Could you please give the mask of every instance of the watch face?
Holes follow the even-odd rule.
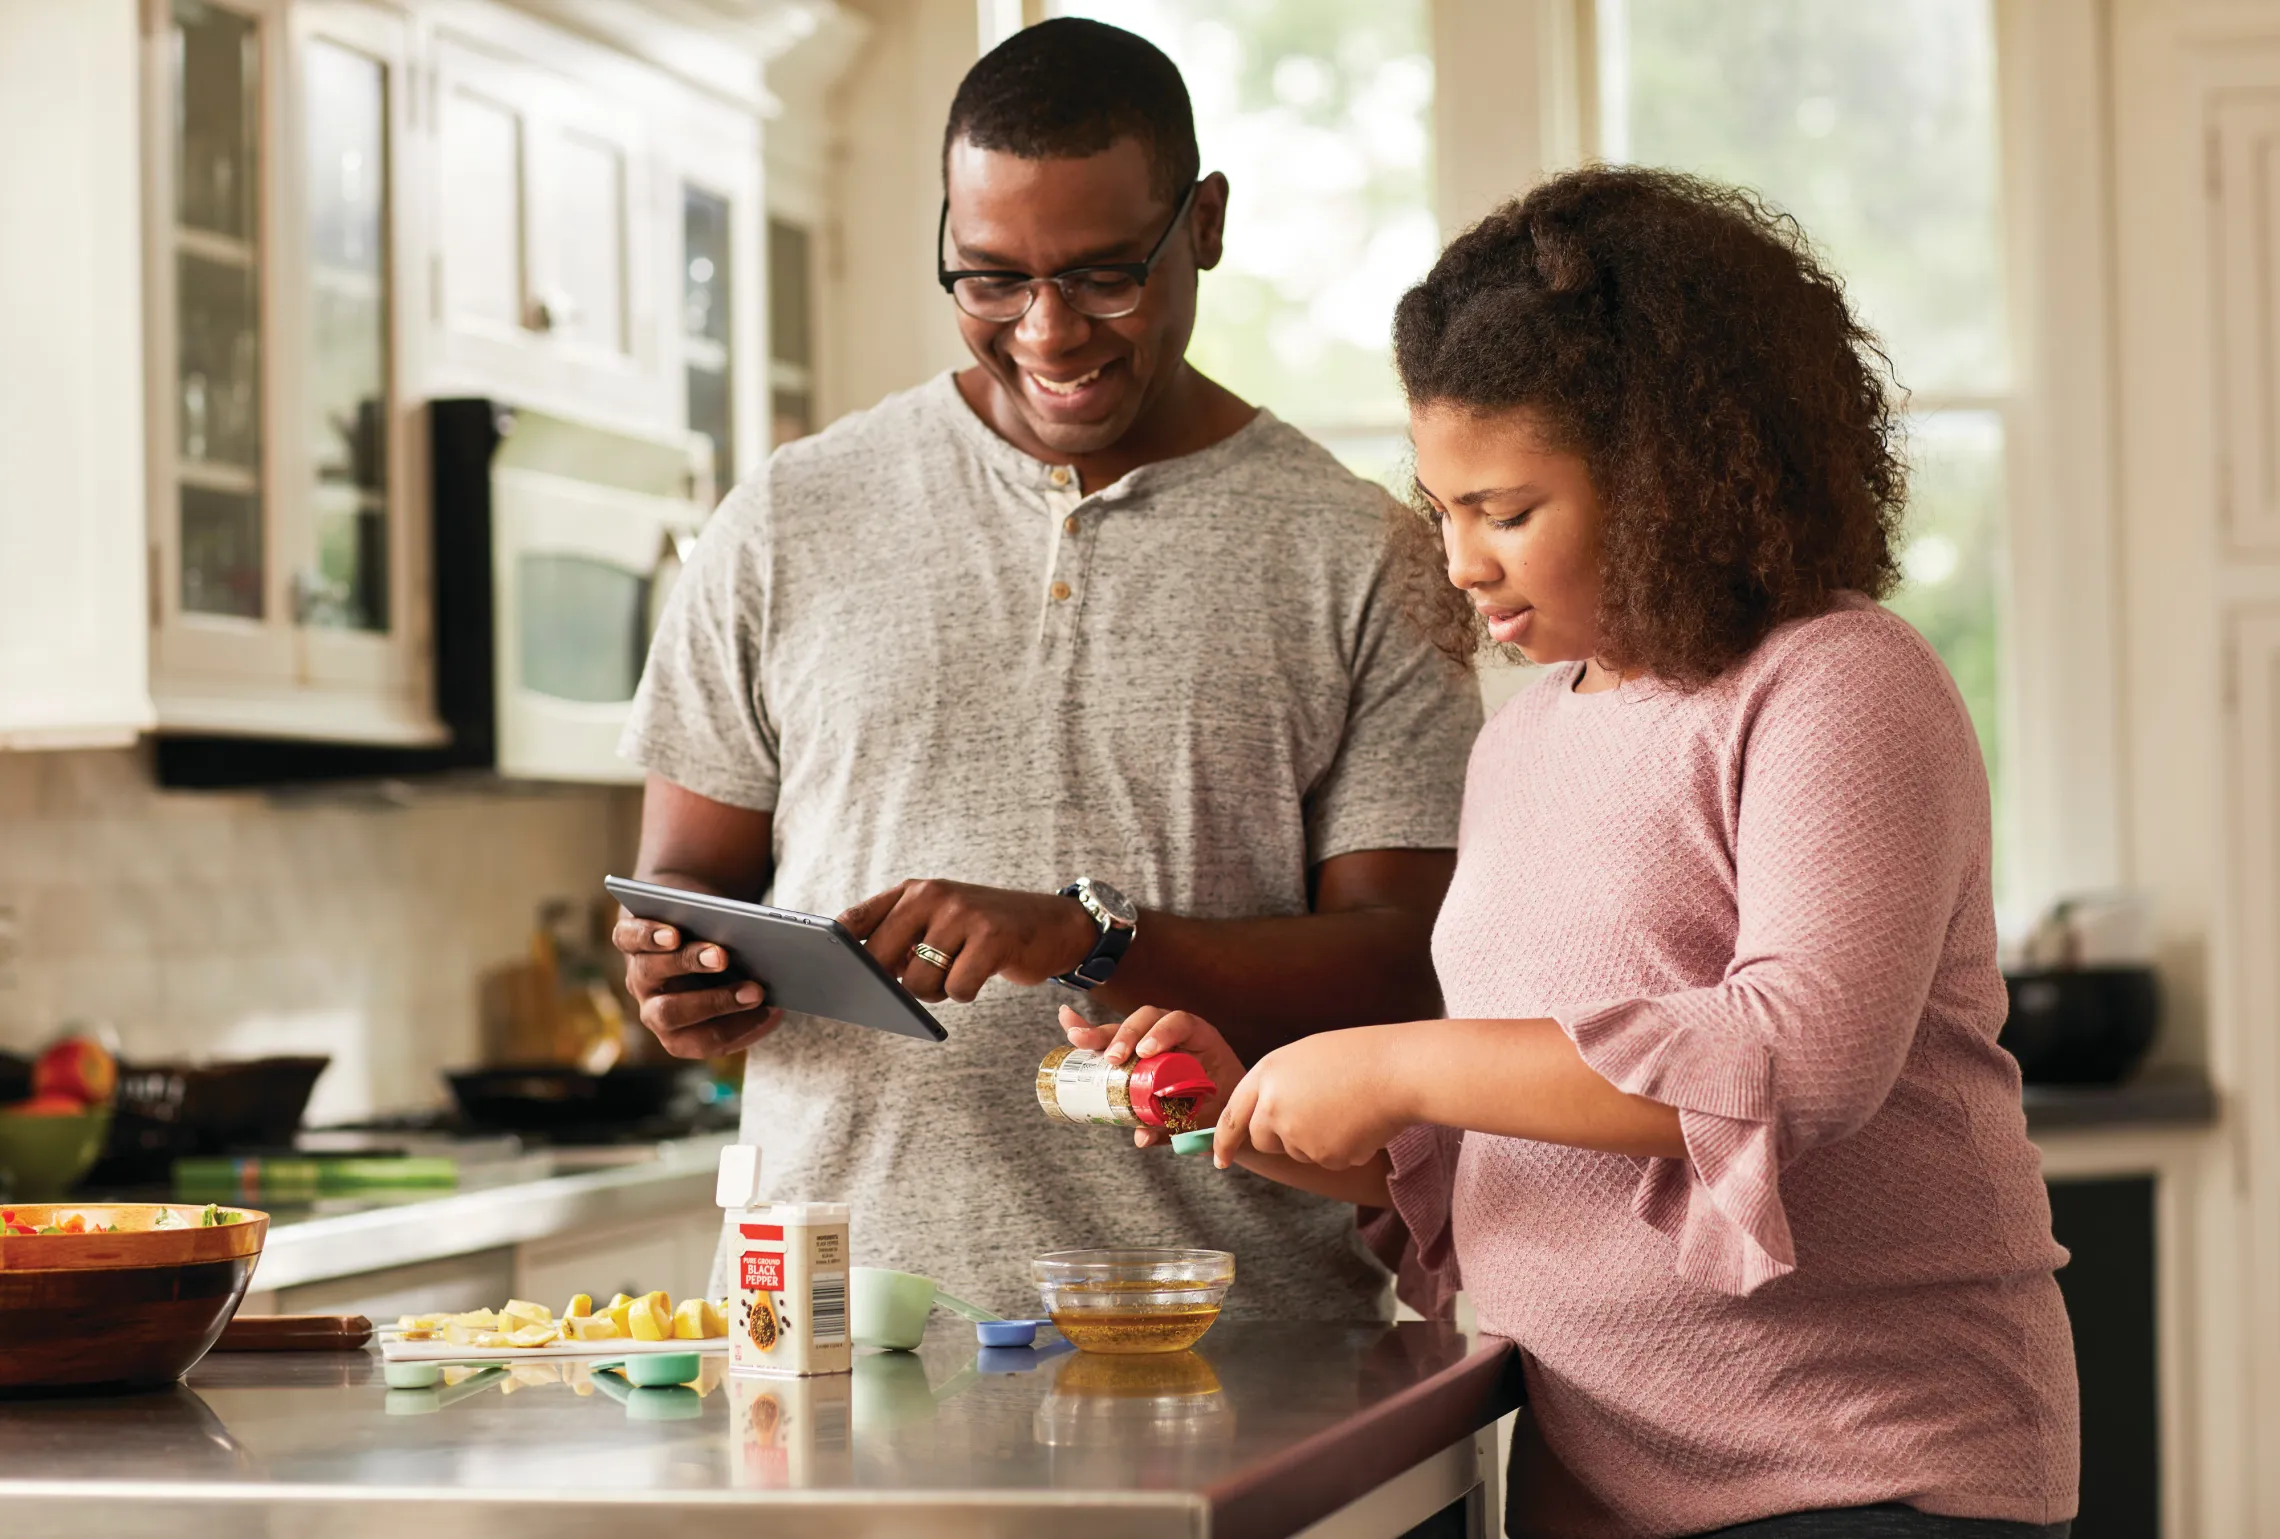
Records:
[[[1104,882],[1092,879],[1088,884],[1088,890],[1095,903],[1115,922],[1128,926],[1137,926],[1137,907],[1120,891]]]

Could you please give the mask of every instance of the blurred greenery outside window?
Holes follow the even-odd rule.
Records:
[[[1949,665],[1972,716],[1988,766],[1995,817],[1999,899],[2005,874],[2002,715],[1999,701],[2006,556],[2005,415],[2011,383],[2004,277],[1992,0],[1889,0],[1877,5],[1833,5],[1820,0],[1594,0],[1598,150],[1603,159],[1684,169],[1752,188],[1797,219],[1890,355],[1908,412],[1912,490],[1901,552],[1906,584],[1890,605],[1923,632]]]
[[[1225,252],[1221,267],[1204,276],[1190,358],[1205,374],[1313,435],[1358,472],[1396,485],[1406,473],[1406,413],[1389,358],[1390,316],[1401,293],[1427,271],[1440,246],[1432,195],[1432,89],[1427,0],[1054,0],[1052,14],[1088,16],[1136,32],[1162,48],[1182,70],[1193,103],[1203,172],[1223,171],[1232,183]]]
[[[1596,151],[1605,159],[1680,168],[1753,188],[1797,219],[1888,351],[1906,403],[1912,482],[1902,559],[1907,582],[1890,604],[1928,637],[1954,674],[1979,736],[1992,785],[2000,884],[2005,821],[1999,680],[2005,549],[2005,413],[2010,385],[2001,222],[1992,0],[1894,0],[1879,6],[1831,5],[1825,0],[1592,0]],[[1052,14],[1091,16],[1149,37],[1182,68],[1194,104],[1203,170],[1224,170],[1233,185],[1224,262],[1203,280],[1191,357],[1204,372],[1324,441],[1353,468],[1399,489],[1406,475],[1406,418],[1387,347],[1393,305],[1436,255],[1431,122],[1433,84],[1427,0],[1054,0]]]

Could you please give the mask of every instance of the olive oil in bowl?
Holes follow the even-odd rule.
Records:
[[[1123,1355],[1181,1352],[1196,1343],[1214,1324],[1233,1279],[1233,1257],[1225,1252],[1157,1249],[1060,1252],[1037,1259],[1034,1267],[1045,1309],[1065,1338],[1084,1352]]]
[[[1063,1336],[1082,1351],[1116,1354],[1180,1352],[1200,1340],[1219,1315],[1220,1305],[1215,1302],[1131,1310],[1077,1309],[1054,1312],[1051,1317]]]

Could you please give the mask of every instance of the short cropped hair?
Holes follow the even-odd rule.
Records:
[[[1885,353],[1848,306],[1842,285],[1790,218],[1743,190],[1664,170],[1594,166],[1550,178],[1462,233],[1396,307],[1394,363],[1412,407],[1446,406],[1485,415],[1528,407],[1557,445],[1583,457],[1602,505],[1601,659],[1685,686],[1703,685],[1752,651],[1775,625],[1827,610],[1843,590],[1883,598],[1899,580],[1895,550],[1906,494],[1898,405]],[[1471,656],[1485,640],[1475,611],[1443,577],[1437,637],[1453,656]]]
[[[1176,201],[1199,174],[1200,161],[1190,100],[1179,70],[1160,49],[1131,32],[1086,18],[1055,18],[1018,31],[975,63],[964,77],[950,109],[943,145],[945,185],[950,148],[959,140],[1026,159],[1085,158],[1105,152],[1121,138],[1137,138],[1150,159],[1153,188],[1168,202]]]

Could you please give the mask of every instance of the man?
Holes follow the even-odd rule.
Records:
[[[1306,1031],[1431,1014],[1438,1006],[1427,941],[1449,875],[1465,755],[1480,722],[1477,695],[1403,619],[1384,553],[1385,495],[1185,363],[1200,273],[1219,261],[1228,183],[1199,169],[1187,93],[1171,61],[1136,36],[1090,21],[1056,20],[1021,32],[974,65],[947,124],[941,272],[975,362],[783,449],[715,515],[662,623],[624,746],[649,772],[638,873],[647,879],[839,915],[948,1027],[938,1047],[767,1010],[761,981],[724,974],[719,951],[628,916],[616,931],[644,1022],[681,1057],[749,1050],[743,1124],[781,1198],[850,1200],[860,1261],[922,1272],[1008,1311],[1034,1311],[1028,1259],[1045,1250],[1113,1244],[1202,1244],[1238,1254],[1233,1308],[1300,1318],[1380,1317],[1385,1275],[1354,1238],[1351,1209],[1044,1118],[1031,1088],[1072,987],[1096,1019],[1147,1003],[1205,1011],[1250,1057]]]

